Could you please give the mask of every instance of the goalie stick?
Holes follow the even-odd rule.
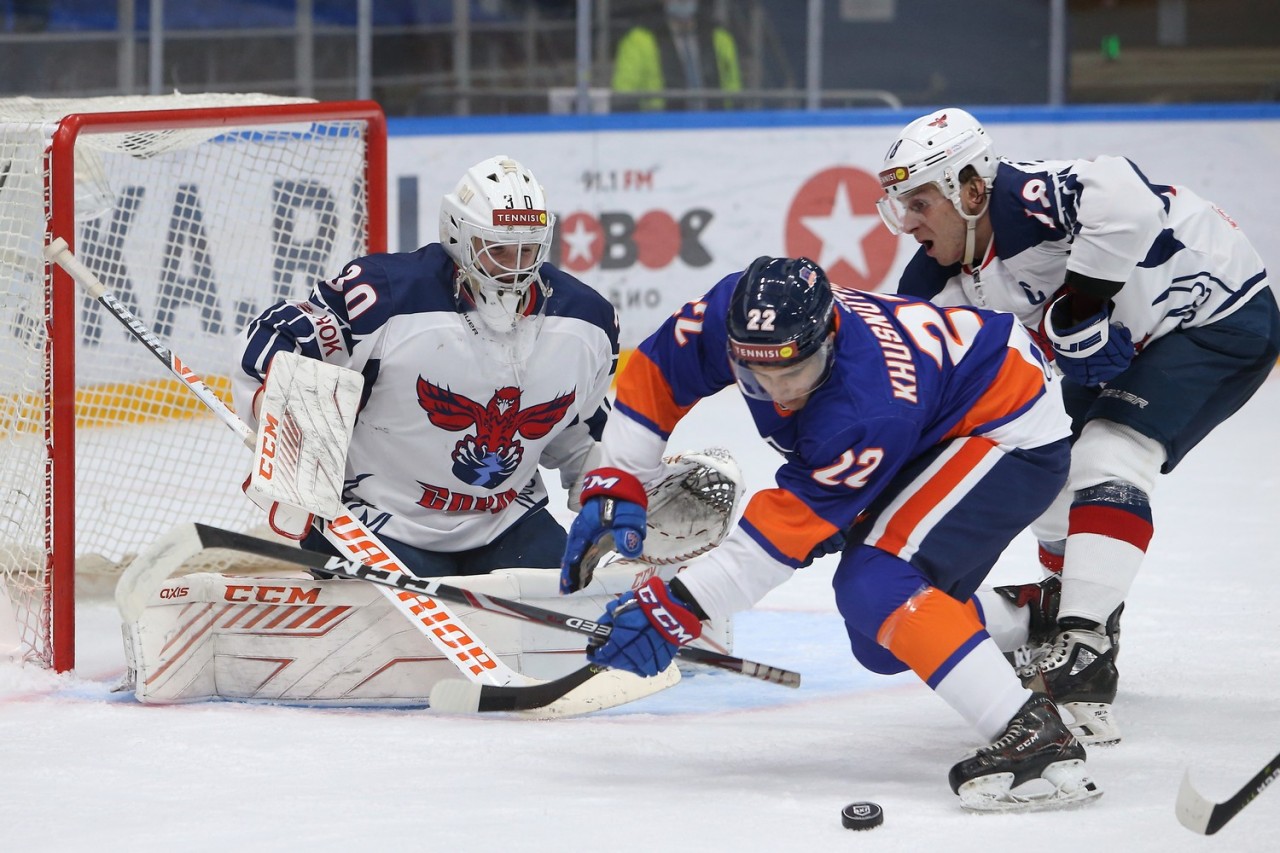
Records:
[[[399,592],[384,588],[383,592],[395,608],[405,615],[428,640],[471,681],[493,685],[528,684],[536,681],[510,668],[470,632],[461,621],[439,600],[403,590]],[[66,240],[59,236],[44,248],[45,259],[60,266],[145,346],[212,412],[252,450],[256,445],[256,436],[246,423],[195,373],[161,342],[147,326],[112,294],[93,272],[73,255]],[[390,575],[398,573],[408,574],[407,569],[361,520],[344,511],[324,523],[323,535],[336,549],[375,570]]]
[[[195,528],[204,547],[236,550],[286,562],[340,577],[366,581],[382,586],[411,591],[511,617],[544,624],[596,638],[607,638],[612,630],[610,626],[518,601],[479,593],[460,587],[448,585],[437,579],[421,578],[405,573],[398,573],[202,524],[196,523]],[[801,678],[799,673],[705,649],[688,646],[679,648],[677,655],[684,660],[793,688],[799,687]],[[141,590],[137,595],[144,597],[149,593]],[[142,601],[135,605],[140,613]]]
[[[1192,786],[1189,768],[1184,774],[1177,797],[1175,809],[1179,822],[1192,831],[1206,835],[1214,834],[1265,790],[1267,786],[1280,777],[1280,754],[1278,754],[1238,791],[1221,803],[1214,803],[1203,796]]]

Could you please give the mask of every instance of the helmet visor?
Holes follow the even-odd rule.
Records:
[[[905,222],[909,214],[924,218],[935,205],[949,203],[962,212],[958,194],[949,194],[942,186],[935,182],[927,182],[898,194],[886,195],[877,200],[877,209],[883,222],[893,234],[898,235],[906,232]]]
[[[738,384],[743,393],[748,397],[778,403],[786,403],[806,397],[823,384],[829,374],[833,351],[832,335],[828,335],[821,345],[810,355],[798,361],[787,363],[764,363],[731,358],[730,362]]]
[[[487,283],[501,290],[523,292],[535,278],[538,271],[549,255],[555,217],[547,215],[546,225],[542,227],[513,230],[501,230],[481,227],[467,222],[461,223],[460,230],[463,244],[464,270],[478,283]]]
[[[898,197],[884,195],[877,202],[877,210],[883,222],[890,232],[896,236],[904,233],[903,225],[905,214],[904,206]]]

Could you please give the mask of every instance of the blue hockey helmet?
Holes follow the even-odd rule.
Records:
[[[830,371],[833,350],[834,300],[826,275],[816,263],[807,258],[774,258],[765,256],[756,259],[740,277],[731,296],[727,322],[729,358],[739,385],[747,396],[783,403],[805,397],[824,382]]]

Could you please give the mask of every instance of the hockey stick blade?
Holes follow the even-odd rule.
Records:
[[[547,625],[597,638],[609,637],[612,628],[590,620],[557,612],[522,602],[482,594],[445,584],[435,579],[423,579],[401,573],[392,573],[365,565],[197,523],[202,541],[209,547],[220,547],[257,553],[334,575],[404,590],[472,606],[476,608]],[[685,660],[791,688],[799,688],[802,676],[796,672],[704,649],[686,646],[679,649],[676,655]]]
[[[1206,835],[1214,834],[1258,796],[1274,781],[1280,777],[1280,754],[1278,754],[1238,791],[1221,803],[1214,803],[1196,791],[1191,782],[1189,768],[1184,774],[1177,798],[1175,811],[1180,823],[1194,832]]]
[[[532,710],[550,704],[603,670],[592,663],[558,679],[527,687],[507,687],[482,685],[460,679],[444,679],[433,685],[428,702],[431,709],[438,712],[463,714],[479,712]]]
[[[558,679],[529,687],[500,687],[473,684],[461,679],[447,679],[439,681],[433,687],[428,701],[432,712],[455,714],[506,712],[527,718],[544,720],[583,715],[630,703],[674,686],[682,678],[679,669],[674,664],[654,677],[646,678],[623,671],[590,664]]]

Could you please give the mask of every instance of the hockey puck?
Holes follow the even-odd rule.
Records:
[[[878,804],[870,802],[855,802],[844,807],[841,816],[842,824],[845,828],[853,830],[865,830],[874,828],[882,824],[884,819],[883,810]]]

